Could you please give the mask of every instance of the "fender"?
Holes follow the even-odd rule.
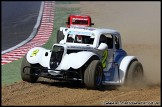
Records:
[[[96,55],[96,56],[98,55],[92,52],[84,51],[82,51],[77,53],[66,54],[63,58],[60,64],[56,69],[57,70],[68,70],[69,68],[78,69],[79,68],[87,62],[92,56]]]
[[[130,61],[136,60],[138,59],[134,56],[125,56],[121,61],[119,68],[120,76],[121,84],[125,83],[124,82],[127,71],[128,68],[130,63],[132,62]]]
[[[49,69],[49,63],[51,55],[51,54],[50,50],[44,49],[46,48],[39,47],[35,47],[31,49],[30,49],[27,54],[26,57],[27,61],[32,64],[37,64],[38,62],[41,66],[45,67],[48,67]]]

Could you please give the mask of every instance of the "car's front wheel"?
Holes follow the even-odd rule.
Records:
[[[100,61],[99,63],[99,60],[93,60],[88,66],[85,71],[84,74],[84,82],[87,88],[90,89],[100,89],[102,85],[103,71],[102,65]]]
[[[23,81],[26,81],[31,83],[35,83],[37,81],[38,77],[38,76],[35,75],[35,69],[34,68],[30,68],[34,66],[35,65],[30,64],[27,60],[25,55],[24,57],[21,64],[21,77]]]

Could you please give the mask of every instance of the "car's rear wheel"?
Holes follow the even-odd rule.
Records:
[[[99,63],[99,60],[93,60],[88,66],[85,71],[84,74],[84,82],[87,88],[90,89],[100,89],[102,85],[103,71],[102,65],[100,61]]]
[[[139,61],[133,61],[130,65],[127,72],[125,81],[125,85],[130,86],[134,86],[141,85],[143,82],[144,73],[142,65]]]
[[[57,43],[59,43],[63,38],[64,40],[64,36],[63,31],[58,30],[57,33]]]
[[[38,80],[38,76],[35,75],[36,73],[34,68],[30,68],[34,66],[36,66],[31,64],[27,61],[26,57],[27,56],[25,56],[22,61],[21,66],[21,77],[23,81],[28,81],[26,82],[34,83]],[[27,68],[24,68],[25,67]]]

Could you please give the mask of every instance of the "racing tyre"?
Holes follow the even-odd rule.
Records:
[[[58,43],[63,39],[64,39],[63,31],[58,30],[57,33],[57,43]]]
[[[84,82],[87,88],[90,89],[100,89],[102,85],[103,71],[102,64],[98,61],[100,60],[93,60],[86,69],[84,73]]]
[[[144,74],[143,68],[141,63],[137,61],[133,61],[129,67],[127,72],[126,77],[125,85],[130,86],[134,86],[141,85],[143,82],[143,76],[144,78],[143,74]]]
[[[30,63],[28,63],[27,59],[26,59],[26,54],[25,57],[23,58],[23,60],[22,60],[22,64],[21,64],[21,77],[23,81],[26,81],[31,83],[35,83],[37,80],[38,79],[38,76],[33,75],[35,74],[35,70],[33,68],[30,68],[30,67],[35,66],[30,64]],[[24,68],[25,66],[28,66],[29,68],[25,68],[25,69]],[[23,70],[24,69],[24,70]]]

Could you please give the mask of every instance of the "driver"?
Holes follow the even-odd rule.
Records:
[[[76,35],[76,42],[78,43],[82,43],[82,36],[80,35]]]

